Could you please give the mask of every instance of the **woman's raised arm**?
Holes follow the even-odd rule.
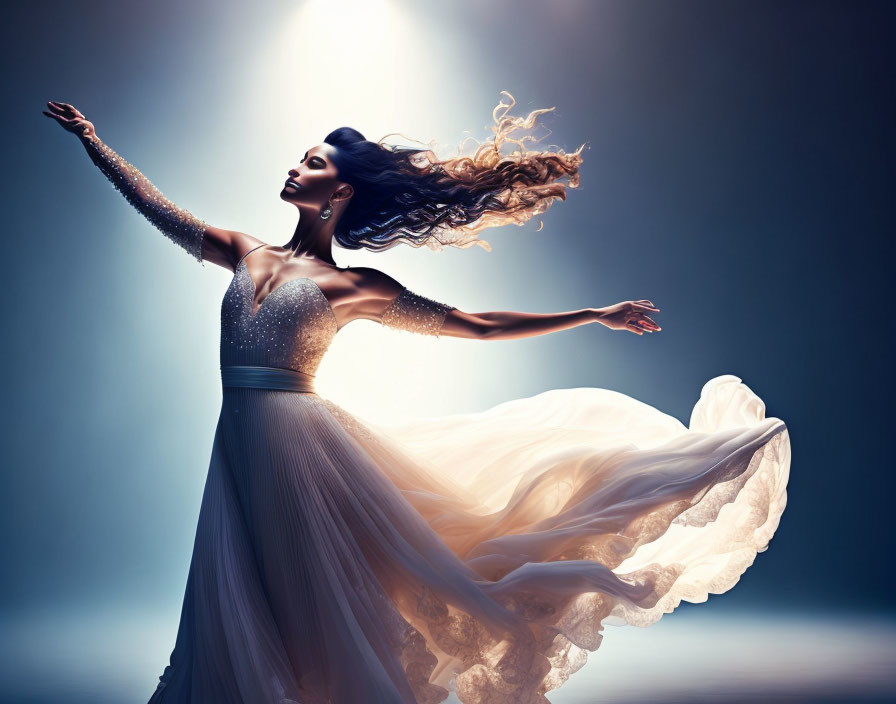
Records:
[[[603,308],[589,308],[566,312],[541,314],[509,311],[466,313],[454,307],[412,292],[389,276],[377,270],[363,267],[352,270],[355,281],[355,300],[351,317],[374,320],[386,326],[419,334],[488,340],[505,340],[537,336],[597,322],[611,329],[626,330],[638,334],[662,329],[647,313],[659,311],[650,300],[625,301]]]
[[[199,262],[208,261],[232,270],[243,239],[247,236],[242,233],[216,228],[208,225],[188,211],[179,207],[166,198],[138,169],[124,159],[99,139],[92,123],[86,119],[82,113],[69,104],[51,101],[47,104],[50,110],[42,113],[54,119],[68,131],[78,135],[91,159],[119,192],[143,215],[169,239],[181,247]]]

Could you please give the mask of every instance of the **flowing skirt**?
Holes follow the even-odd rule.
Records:
[[[453,690],[463,704],[542,704],[600,645],[604,624],[649,626],[684,600],[697,603],[731,588],[772,538],[785,506],[790,460],[789,434],[782,420],[765,417],[764,403],[735,376],[720,376],[706,383],[687,426],[656,409],[617,392],[591,388],[556,390],[502,404],[481,413],[428,418],[389,427],[366,423],[315,394],[252,388],[225,388],[203,497],[175,648],[149,704],[441,703]]]

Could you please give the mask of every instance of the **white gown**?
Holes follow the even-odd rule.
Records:
[[[564,682],[600,644],[604,623],[649,625],[684,601],[699,602],[731,588],[773,535],[785,506],[791,446],[784,422],[764,416],[764,404],[735,376],[720,376],[706,383],[688,426],[650,406],[616,392],[592,388],[556,390],[501,404],[482,413],[422,419],[393,426],[367,424],[314,392],[225,385],[176,644],[151,703],[271,704],[441,702],[454,690],[464,704],[533,704]],[[321,289],[307,277],[275,288],[253,314],[254,285],[241,259],[222,304],[221,367],[311,380],[338,327]],[[448,307],[404,290],[385,319],[391,326],[435,335]]]
[[[482,413],[423,419],[389,427],[366,424],[313,391],[313,375],[338,329],[327,297],[311,279],[299,278],[275,288],[254,311],[255,287],[242,258],[221,304],[221,354],[223,397],[201,506],[176,643],[150,704],[382,704],[442,702],[453,688],[463,704],[542,704],[598,648],[604,623],[649,625],[684,601],[699,602],[730,589],[772,538],[785,507],[790,458],[789,434],[782,420],[765,417],[763,402],[735,376],[720,376],[705,384],[688,425],[617,392],[591,388],[556,390],[499,405]],[[87,144],[91,158],[122,194],[163,233],[201,262],[206,224],[167,200],[139,171],[96,138]],[[437,334],[449,307],[403,290],[390,307],[383,323],[423,334]]]

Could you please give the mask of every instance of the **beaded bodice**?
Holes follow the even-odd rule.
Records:
[[[264,298],[257,312],[253,313],[255,288],[244,261],[241,261],[223,298],[221,310],[221,340],[220,359],[221,365],[253,365],[294,369],[309,374],[315,373],[338,328],[335,316],[326,297],[315,282],[308,278],[297,278],[280,285]]]
[[[247,365],[287,368],[310,374],[314,374],[338,330],[338,323],[326,296],[313,280],[305,277],[293,279],[277,287],[266,296],[254,314],[255,285],[242,259],[222,300],[220,362],[222,366]],[[404,288],[385,312],[382,321],[385,326],[418,334],[438,336],[445,317],[452,307],[412,292]]]

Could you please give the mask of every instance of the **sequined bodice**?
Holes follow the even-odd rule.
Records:
[[[291,280],[277,287],[264,298],[257,312],[253,313],[255,292],[255,285],[248,272],[245,262],[241,261],[223,298],[221,310],[221,336],[220,365],[254,365],[293,369],[309,374],[315,373],[338,328],[336,318],[326,297],[314,281],[304,277]]]

